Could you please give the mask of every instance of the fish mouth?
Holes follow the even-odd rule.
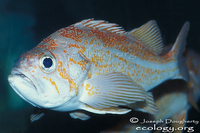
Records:
[[[13,68],[10,75],[8,77],[8,81],[13,90],[23,99],[28,102],[34,106],[36,105],[35,101],[38,99],[41,99],[41,95],[43,95],[38,92],[37,84],[34,84],[38,82],[34,81],[34,77],[29,73],[25,71],[20,70],[22,69]]]
[[[15,69],[14,68],[11,72],[11,76],[17,76],[28,82],[29,84],[33,86],[34,90],[35,89],[38,93],[37,88],[30,78],[28,77],[23,73]]]
[[[36,88],[35,85],[33,83],[27,76],[20,72],[16,70],[14,70],[10,73],[13,75],[19,76],[30,83],[30,84],[34,86],[36,90]]]

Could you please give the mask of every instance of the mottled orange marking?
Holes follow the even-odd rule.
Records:
[[[75,80],[72,80],[71,87],[72,88],[74,89],[76,94],[78,94],[78,89],[77,84],[73,81]]]
[[[116,49],[122,52],[122,53],[126,53],[130,55],[131,56],[136,56],[141,59],[144,60],[155,62],[158,62],[162,64],[167,62],[175,60],[176,59],[171,58],[172,53],[167,54],[169,55],[162,56],[158,56],[151,51],[151,50],[146,47],[145,46],[142,41],[138,40],[131,40],[130,37],[131,36],[127,37],[129,35],[125,34],[118,34],[107,31],[104,29],[105,31],[93,28],[83,29],[78,27],[74,27],[73,25],[66,28],[63,28],[58,31],[59,34],[64,37],[73,39],[75,41],[79,43],[75,44],[71,44],[70,43],[69,48],[72,46],[78,48],[83,47],[78,44],[84,40],[84,44],[87,44],[95,46],[94,47],[98,46],[102,48],[111,48]],[[50,37],[46,39],[49,40]]]
[[[85,47],[84,46],[80,46],[76,44],[69,44],[68,47],[69,49],[73,47],[76,48],[78,48],[80,52],[83,52],[81,53],[85,52]]]
[[[108,64],[102,65],[104,64],[99,64],[98,67],[101,68],[107,68],[112,67],[112,64]]]
[[[67,50],[63,50],[63,52],[69,56],[69,54]]]
[[[137,74],[140,74],[140,70],[136,71],[139,73]]]
[[[129,72],[128,71],[127,74],[130,78],[131,76]]]
[[[33,66],[34,70],[35,69],[39,68],[37,66]]]
[[[30,59],[34,59],[37,55],[38,54],[27,53],[21,56],[27,59],[28,62]]]
[[[39,49],[33,52],[36,54],[40,51],[40,49],[42,48],[37,48]]]
[[[127,64],[127,60],[121,57],[119,57],[119,60],[125,62],[125,64]]]
[[[63,64],[62,65],[62,61],[58,61],[58,69],[57,69],[59,73],[59,74],[63,79],[67,79],[69,82],[70,83],[71,83],[71,79],[69,75],[67,74],[67,70],[64,68],[62,68]]]
[[[57,42],[56,44],[54,39],[52,40],[51,40],[46,44],[50,44],[48,46],[48,50],[50,50],[50,51],[56,48],[58,46]]]
[[[82,42],[82,38],[80,37],[82,37],[84,32],[82,31],[83,30],[73,26],[68,26],[70,27],[60,29],[58,32],[61,36],[68,38],[70,38],[77,42]]]
[[[38,55],[38,58],[39,60],[41,56],[45,54],[44,52],[40,52]]]
[[[92,86],[90,89],[90,84],[88,82],[85,86],[85,88],[88,92],[88,94],[87,92],[88,96],[92,96],[93,95],[98,93],[93,90],[93,89],[97,87]]]
[[[85,85],[85,89],[88,90],[89,90],[90,84],[88,83]]]
[[[121,61],[122,61],[126,64],[127,64],[127,60],[122,57],[120,57],[115,54],[113,54],[114,58],[118,58],[120,62]]]
[[[91,77],[91,72],[88,72],[87,75],[88,79],[92,78]]]
[[[78,61],[78,62],[73,59],[74,58],[69,58],[69,63],[72,64],[73,63],[78,65],[82,67],[80,68],[84,68],[82,69],[87,70],[86,68],[87,62],[83,61]]]
[[[69,44],[68,47],[69,48],[73,47],[80,48],[80,46],[76,44]]]
[[[36,48],[42,49],[48,46],[44,45],[45,44],[39,44],[41,45],[37,45]],[[39,50],[35,52],[36,54]]]
[[[131,56],[135,56],[143,60],[151,61],[154,62],[158,62],[162,64],[176,59],[173,58],[169,55],[162,56],[158,56],[151,51],[151,50],[146,47],[145,46],[142,41],[137,40],[130,42],[132,41],[126,41],[129,40],[124,34],[117,34],[103,31],[96,29],[91,29],[93,28],[89,29],[91,33],[88,33],[87,37],[91,37],[93,38],[89,40],[89,43],[90,45],[95,44],[97,44],[93,42],[95,41],[102,40],[100,41],[104,44],[99,47],[109,48],[113,48],[118,50],[122,52],[122,53],[126,53],[130,55]]]
[[[61,77],[62,78],[67,80],[69,84],[69,88],[70,90],[68,91],[75,91],[76,94],[78,94],[78,88],[75,82],[70,76],[68,73],[68,69],[67,71],[64,67],[63,69],[63,65],[62,61],[58,61],[58,69],[57,69],[59,73],[59,74]]]

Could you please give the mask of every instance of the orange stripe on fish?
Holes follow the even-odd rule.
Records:
[[[45,79],[49,81],[50,81],[50,82],[54,87],[55,85],[55,88],[58,94],[60,95],[59,92],[58,88],[54,80],[53,82],[51,78],[42,77]]]

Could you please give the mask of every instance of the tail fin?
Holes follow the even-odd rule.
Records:
[[[188,82],[189,80],[189,75],[186,62],[183,56],[184,51],[185,53],[186,45],[186,39],[189,29],[190,25],[191,24],[187,21],[183,26],[173,46],[171,50],[168,54],[172,56],[172,58],[176,59],[178,62],[179,73],[176,75],[175,75],[173,79],[183,79]]]
[[[196,75],[195,74],[191,69],[189,73],[190,75],[190,82],[188,84],[188,93],[187,97],[188,95],[188,100],[191,105],[199,112],[200,112],[200,110],[197,104],[198,101],[200,97],[200,90],[198,82],[199,80],[198,81],[198,76]]]

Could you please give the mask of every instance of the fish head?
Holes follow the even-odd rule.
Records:
[[[71,78],[68,71],[69,64],[67,62],[67,55],[58,51],[61,49],[54,47],[53,49],[49,49],[47,43],[41,43],[31,50],[26,52],[19,57],[14,67],[11,71],[11,73],[8,77],[9,83],[15,92],[23,99],[31,104],[36,107],[43,108],[50,108],[48,109],[59,107],[68,102],[76,95],[77,87],[73,84],[75,84]]]

